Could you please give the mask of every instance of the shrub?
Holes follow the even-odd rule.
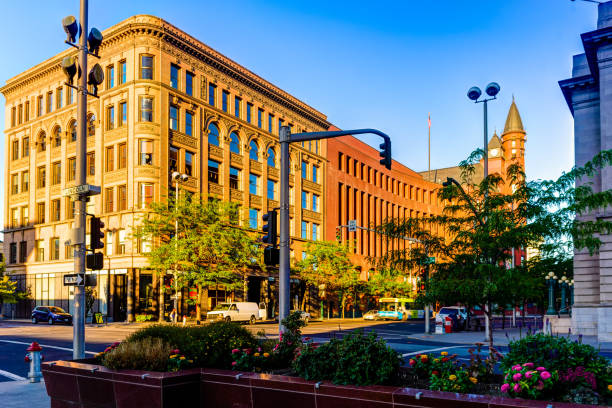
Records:
[[[552,399],[555,395],[555,390],[558,380],[557,372],[548,370],[542,366],[537,366],[531,362],[527,362],[522,365],[518,364],[507,370],[504,377],[504,382],[501,387],[500,391],[514,397],[520,397],[530,399]]]
[[[444,351],[438,356],[423,354],[415,356],[409,360],[408,364],[412,372],[420,379],[428,379],[430,390],[458,392],[466,393],[477,383],[481,370],[475,370],[473,374],[466,368],[460,365],[456,359],[457,355],[455,354],[449,356],[447,352]]]
[[[142,322],[153,321],[154,319],[154,315],[152,314],[136,314],[135,317],[135,321],[138,322]]]
[[[377,337],[375,333],[364,335],[362,331],[357,331],[349,334],[342,339],[333,339],[329,342],[319,346],[309,341],[298,350],[294,363],[294,368],[300,377],[310,380],[329,380],[337,384],[367,385],[386,384],[392,380],[398,371],[401,361],[400,356],[386,344],[384,340]]]
[[[104,366],[113,369],[130,369],[152,371],[168,371],[168,361],[173,349],[168,343],[158,338],[144,338],[134,341],[128,342],[124,342],[100,356]]]

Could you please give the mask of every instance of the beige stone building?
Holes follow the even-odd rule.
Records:
[[[105,82],[99,91],[99,99],[88,97],[87,182],[101,187],[102,194],[92,197],[87,212],[101,216],[106,226],[104,269],[98,273],[96,309],[116,320],[131,319],[135,313],[155,312],[158,284],[147,267],[147,242],[139,242],[130,234],[151,201],[158,201],[173,193],[174,183],[169,176],[175,170],[190,176],[179,188],[210,197],[239,202],[244,210],[243,228],[259,229],[263,212],[278,206],[279,184],[279,161],[278,130],[281,125],[289,125],[294,132],[327,130],[330,125],[324,115],[160,18],[142,15],[132,17],[104,31],[99,61],[91,57],[89,64],[99,62],[105,71]],[[5,195],[4,248],[8,271],[22,288],[30,288],[33,301],[15,307],[16,316],[27,317],[35,304],[52,304],[72,309],[72,294],[62,281],[63,274],[73,272],[72,250],[66,244],[73,221],[73,206],[62,190],[75,185],[76,93],[64,85],[65,77],[59,65],[63,57],[77,54],[76,50],[69,49],[8,80],[0,90],[6,99],[5,159],[6,165]],[[301,243],[306,239],[321,239],[325,217],[326,142],[321,140],[291,149],[291,231],[294,255],[301,256]],[[274,277],[261,274],[249,278],[248,300],[274,302]],[[210,307],[230,294],[211,287],[205,306]]]

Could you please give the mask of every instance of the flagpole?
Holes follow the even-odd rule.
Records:
[[[428,114],[428,179],[431,183],[431,176],[430,157],[430,148],[431,150],[430,141],[430,135],[431,125],[430,114]]]

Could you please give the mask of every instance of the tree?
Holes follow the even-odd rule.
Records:
[[[0,264],[0,318],[2,317],[3,305],[17,303],[17,301],[28,298],[28,292],[18,291],[17,288],[17,282],[12,280],[11,280],[9,276],[5,274],[6,266],[4,260]]]
[[[358,270],[351,262],[348,246],[332,241],[312,241],[305,244],[304,250],[306,254],[305,258],[298,262],[296,264],[301,279],[318,288],[324,285],[326,293],[334,291],[338,291],[340,296],[342,313],[344,319],[344,309],[347,301],[354,293],[360,283]]]
[[[379,260],[379,264],[403,270],[413,270],[424,263],[428,256],[435,255],[436,260],[422,300],[428,303],[456,304],[461,303],[469,307],[478,306],[483,310],[488,324],[493,314],[493,303],[504,305],[522,303],[529,299],[539,299],[544,293],[544,275],[548,267],[567,268],[572,248],[588,248],[592,253],[602,245],[596,234],[610,234],[612,223],[599,219],[592,221],[577,221],[576,216],[610,205],[612,201],[612,191],[593,192],[588,183],[576,188],[574,180],[591,177],[612,161],[612,151],[603,151],[582,168],[576,168],[553,181],[526,181],[523,169],[515,163],[510,166],[504,179],[498,174],[491,174],[479,183],[471,182],[475,171],[474,163],[482,156],[482,150],[478,150],[462,163],[462,186],[447,182],[438,192],[438,197],[445,202],[442,214],[427,218],[393,219],[380,226],[379,231],[392,237],[410,236],[418,240],[419,244],[405,250],[390,251]],[[512,248],[537,248],[541,255],[521,266],[507,265],[512,258]],[[492,330],[488,330],[488,341],[492,347]],[[510,188],[503,188],[506,182]]]
[[[201,292],[211,285],[222,285],[227,290],[234,290],[243,286],[249,269],[261,267],[261,249],[254,235],[240,226],[240,210],[236,204],[217,201],[204,201],[194,196],[182,196],[176,204],[172,198],[165,203],[154,203],[150,211],[144,218],[136,235],[142,239],[151,239],[152,248],[148,255],[151,267],[157,270],[162,277],[168,271],[177,271],[176,282],[178,289],[194,285],[198,288],[196,307],[198,319],[200,315]],[[178,234],[175,234],[175,225],[178,221]]]

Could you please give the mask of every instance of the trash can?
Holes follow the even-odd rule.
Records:
[[[452,333],[452,319],[449,317],[445,317],[444,327],[445,331],[445,333]]]

